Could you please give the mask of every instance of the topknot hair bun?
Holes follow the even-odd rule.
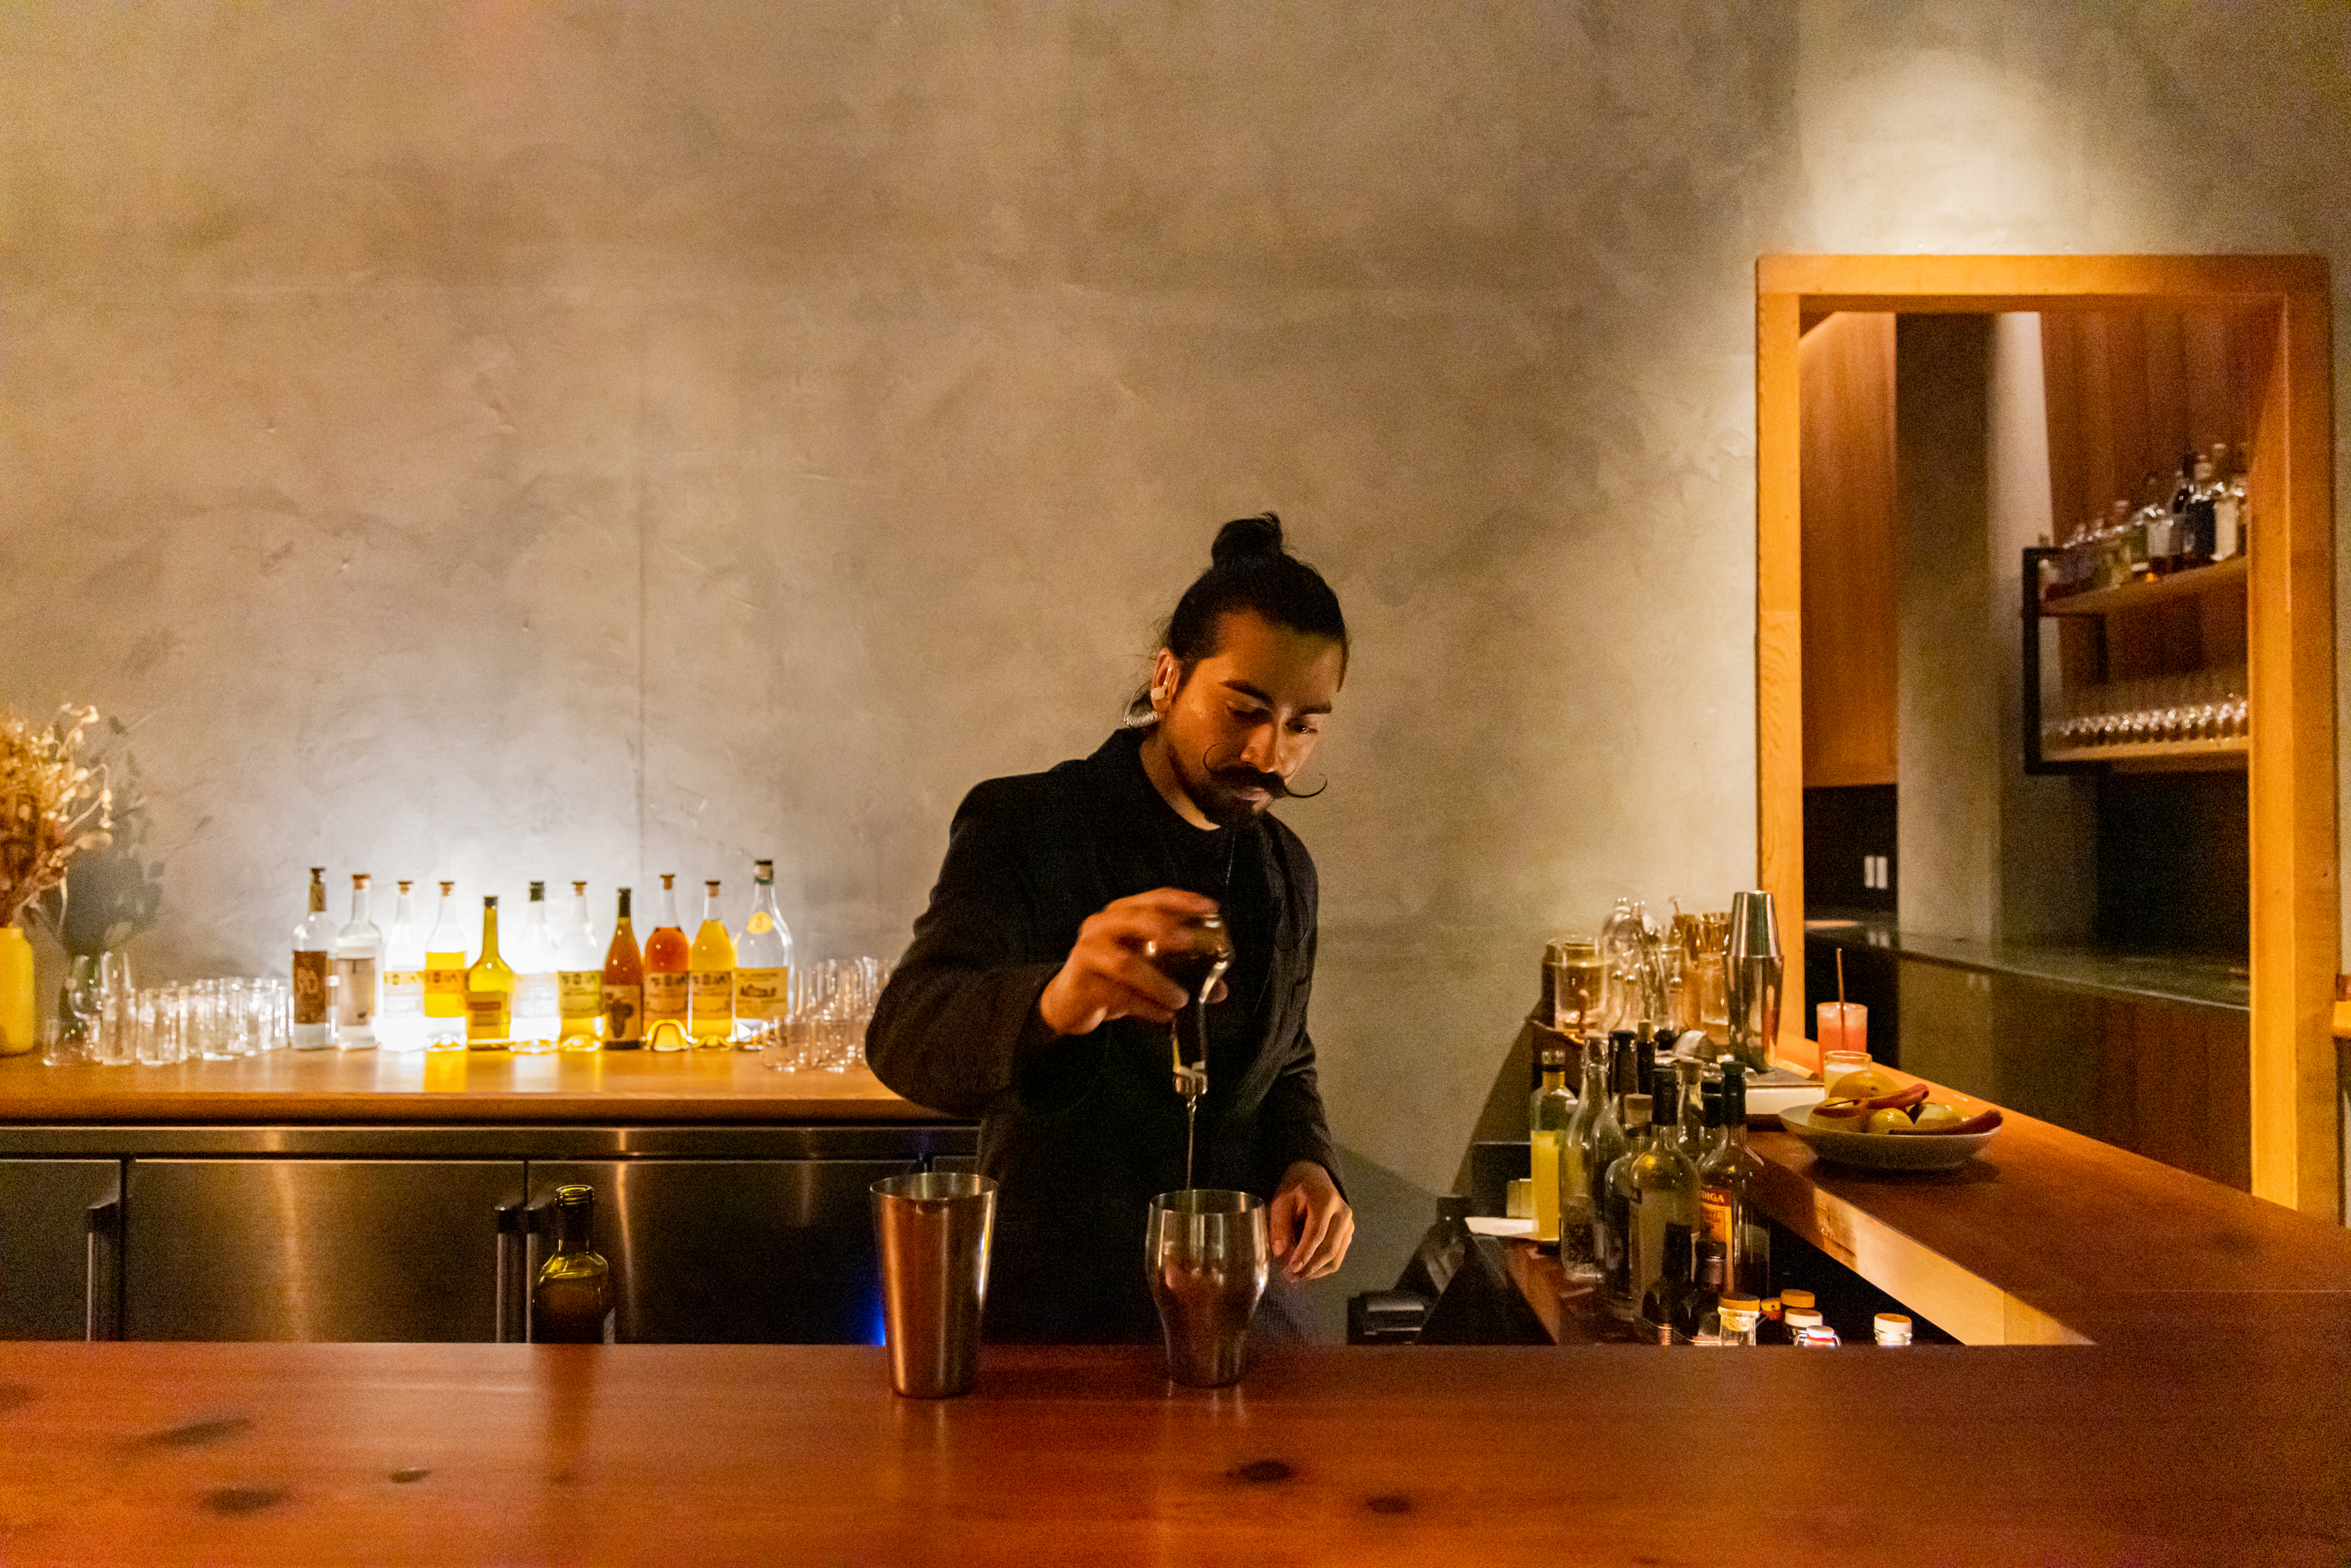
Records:
[[[1277,515],[1270,511],[1264,514],[1227,522],[1220,529],[1212,547],[1212,563],[1220,567],[1252,557],[1282,555],[1284,551],[1282,528]]]

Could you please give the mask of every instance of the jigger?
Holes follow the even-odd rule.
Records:
[[[1194,1188],[1164,1194],[1151,1200],[1146,1236],[1146,1265],[1149,1286],[1163,1325],[1168,1374],[1175,1381],[1195,1386],[1222,1386],[1238,1381],[1244,1371],[1249,1325],[1270,1277],[1270,1246],[1265,1203],[1249,1192]]]

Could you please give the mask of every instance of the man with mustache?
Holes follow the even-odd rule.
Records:
[[[1344,677],[1349,642],[1337,599],[1319,574],[1284,549],[1279,519],[1270,514],[1225,525],[1208,569],[1181,598],[1127,725],[1089,758],[975,787],[956,814],[939,881],[868,1029],[867,1057],[882,1081],[917,1103],[981,1120],[980,1169],[1000,1183],[985,1322],[990,1338],[1067,1343],[1155,1339],[1159,1328],[1144,1274],[1143,1246],[1149,1199],[1185,1186],[1186,1109],[1173,1086],[1169,1024],[1189,998],[1151,958],[1185,943],[1187,921],[1220,912],[1236,953],[1230,970],[1208,994],[1208,1085],[1200,1105],[1195,1186],[1248,1189],[1267,1199],[1278,1270],[1259,1325],[1296,1332],[1294,1285],[1336,1270],[1354,1233],[1322,1112],[1306,1018],[1316,944],[1316,870],[1299,837],[1267,810],[1301,776]]]

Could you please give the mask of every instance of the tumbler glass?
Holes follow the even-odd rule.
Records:
[[[1168,1375],[1174,1381],[1195,1386],[1220,1386],[1238,1381],[1245,1369],[1248,1329],[1271,1274],[1270,1239],[1265,1203],[1250,1193],[1228,1190],[1196,1189],[1162,1194],[1152,1200],[1148,1213],[1144,1254],[1149,1287],[1162,1322]]]

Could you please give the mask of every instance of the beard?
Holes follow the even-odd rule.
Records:
[[[1186,792],[1207,818],[1222,827],[1242,824],[1265,813],[1275,801],[1292,795],[1284,778],[1233,762],[1218,767],[1213,754],[1204,754],[1196,764],[1170,749]]]

